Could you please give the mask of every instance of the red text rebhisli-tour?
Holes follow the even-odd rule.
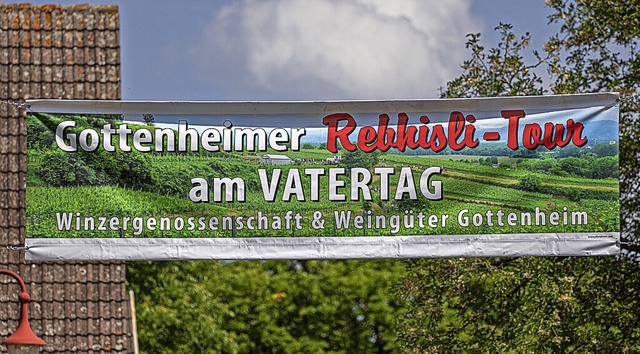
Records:
[[[355,143],[351,141],[350,136],[357,128],[356,119],[348,113],[336,113],[324,117],[322,123],[328,127],[327,149],[334,153],[338,152],[338,142],[348,151],[360,150],[364,152],[385,151],[394,148],[400,151],[421,148],[439,152],[448,147],[457,151],[467,148],[474,148],[478,146],[479,140],[476,136],[475,117],[455,111],[451,113],[447,125],[437,124],[430,125],[430,119],[425,115],[419,116],[420,125],[410,125],[408,114],[399,112],[397,125],[389,126],[390,118],[388,114],[379,114],[378,126],[363,126],[357,133],[357,139]],[[583,136],[583,124],[568,118],[565,123],[529,123],[525,124],[520,135],[520,120],[525,117],[525,112],[521,110],[503,110],[500,115],[507,120],[507,145],[511,150],[516,150],[521,146],[529,150],[533,150],[540,146],[550,149],[557,147],[563,147],[571,143],[578,147],[584,146],[589,140]],[[499,132],[488,132],[483,135],[485,141],[500,140]]]

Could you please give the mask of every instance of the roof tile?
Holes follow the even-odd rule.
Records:
[[[19,101],[29,98],[65,98],[120,99],[119,25],[117,6],[76,5],[72,6],[16,4],[0,4],[0,101],[14,100]],[[48,344],[43,351],[49,353],[103,351],[122,353],[130,352],[128,302],[125,289],[125,263],[24,263],[24,251],[10,251],[1,247],[0,252],[0,263],[22,275],[26,282],[33,300],[30,306],[31,326]],[[25,216],[26,144],[26,121],[17,108],[0,103],[0,246],[14,246],[24,244],[25,224],[35,218]],[[0,280],[0,311],[7,326],[0,326],[0,335],[4,336],[17,325],[18,311],[15,287]]]

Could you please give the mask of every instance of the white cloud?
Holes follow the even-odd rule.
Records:
[[[200,79],[212,82],[236,95],[243,93],[250,99],[328,99],[431,98],[436,96],[437,88],[455,76],[466,53],[464,47],[466,33],[477,31],[482,27],[470,12],[470,2],[463,0],[237,0],[221,8],[203,29],[201,41],[190,50],[191,58],[200,72]]]

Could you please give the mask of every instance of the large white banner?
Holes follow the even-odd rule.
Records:
[[[479,99],[309,102],[152,102],[28,100],[27,260],[254,259],[312,259],[611,255],[619,253],[618,108],[616,93]]]

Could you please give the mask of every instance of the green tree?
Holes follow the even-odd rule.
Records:
[[[239,353],[241,349],[237,339],[224,328],[227,319],[233,316],[229,306],[220,300],[205,284],[209,276],[220,270],[221,266],[217,263],[208,263],[205,269],[204,264],[196,262],[177,262],[154,263],[147,262],[143,263],[133,263],[127,266],[129,287],[136,293],[136,309],[141,353],[157,353],[161,354],[178,353]]]
[[[618,155],[618,145],[614,144],[598,144],[593,147],[593,152],[596,156],[601,157],[613,156]]]
[[[407,261],[409,271],[397,293],[409,303],[410,309],[400,323],[399,341],[407,353],[634,353],[640,351],[640,331],[638,327],[638,267],[628,262],[603,257],[599,258],[556,258],[468,259],[460,260],[448,259]]]
[[[547,42],[544,49],[549,54],[548,67],[552,77],[551,90],[556,93],[566,93],[611,91],[620,92],[622,96],[636,99],[623,99],[622,111],[638,111],[640,103],[637,98],[640,87],[640,58],[638,51],[640,35],[640,2],[636,0],[596,0],[588,1],[548,0],[547,4],[555,12],[549,17],[550,22],[558,23],[561,27],[560,32]]]
[[[596,158],[591,165],[590,178],[619,178],[619,162],[617,157],[609,156],[610,157]]]
[[[570,145],[558,151],[558,157],[562,158],[567,157],[578,157],[581,155],[581,151],[580,148],[579,148],[574,145]]]
[[[560,160],[558,164],[561,169],[571,174],[584,177],[589,177],[590,159],[586,159],[573,157],[569,157]]]
[[[35,117],[30,114],[27,117],[27,148],[31,151],[36,150],[45,150],[50,149],[52,145],[55,141],[55,134],[45,125],[41,122]]]
[[[156,262],[134,263],[128,266],[128,280],[136,295],[141,352],[146,353],[388,353],[396,351],[395,323],[400,313],[400,305],[387,290],[398,281],[403,273],[403,264],[398,261],[324,261],[204,262]]]
[[[558,161],[552,158],[548,158],[540,160],[535,160],[526,166],[529,169],[535,171],[541,171],[546,172],[555,167],[558,165]]]
[[[635,195],[640,181],[640,136],[640,126],[637,121],[640,110],[640,56],[638,51],[640,44],[640,0],[602,0],[584,1],[550,0],[546,3],[554,11],[549,20],[562,26],[560,32],[548,41],[544,48],[549,57],[548,71],[552,76],[551,87],[554,93],[568,93],[610,91],[619,92],[621,96],[620,139],[620,173],[622,238],[636,244],[626,246],[631,256],[640,259],[640,247],[637,243],[640,226],[640,219],[636,213],[640,208],[640,199]]]
[[[80,154],[64,152],[60,150],[51,150],[44,153],[41,164],[37,168],[35,172],[37,176],[43,180],[47,185],[54,186],[100,185],[107,182],[106,176],[85,161]]]
[[[539,191],[542,184],[542,180],[537,176],[533,175],[527,175],[521,179],[519,183],[519,187],[521,190],[528,191],[533,191],[531,192]]]
[[[146,125],[150,126],[154,126],[155,124],[155,119],[153,115],[151,114],[143,114],[143,121]]]
[[[344,156],[342,162],[347,169],[358,167],[369,169],[373,168],[377,164],[379,160],[380,153],[377,151],[370,153],[366,153],[358,149],[352,152],[347,151]]]
[[[530,37],[528,33],[520,37],[512,32],[512,25],[501,23],[496,29],[500,34],[501,40],[497,47],[487,50],[480,44],[480,34],[469,34],[466,47],[471,53],[471,59],[465,61],[461,66],[464,71],[462,75],[448,83],[446,89],[442,93],[442,97],[449,97],[453,98],[468,97],[512,96],[523,95],[540,95],[545,92],[542,79],[533,70],[545,61],[536,54],[539,59],[536,63],[529,65],[525,64],[522,53],[528,46],[530,42]]]
[[[626,245],[627,252],[620,257],[584,258],[533,258],[446,260],[420,260],[407,262],[408,274],[397,291],[398,296],[406,301],[409,309],[400,325],[399,338],[406,352],[541,352],[545,353],[610,352],[640,352],[640,313],[636,310],[640,304],[640,283],[637,279],[640,267],[633,259],[638,246]],[[638,112],[639,58],[637,48],[640,31],[640,1],[578,1],[552,0],[547,2],[554,12],[549,19],[561,25],[561,31],[544,46],[545,57],[534,53],[537,61],[526,65],[522,54],[529,44],[529,36],[516,37],[509,25],[498,26],[502,39],[498,47],[487,51],[480,44],[478,34],[470,36],[467,44],[472,58],[464,62],[462,75],[448,83],[442,97],[464,97],[541,94],[549,90],[554,93],[570,93],[614,90],[622,93],[621,182],[622,235],[627,240],[636,241],[638,198],[633,197],[638,184],[638,160],[640,131],[630,112]],[[553,81],[547,90],[532,68],[547,66]]]

